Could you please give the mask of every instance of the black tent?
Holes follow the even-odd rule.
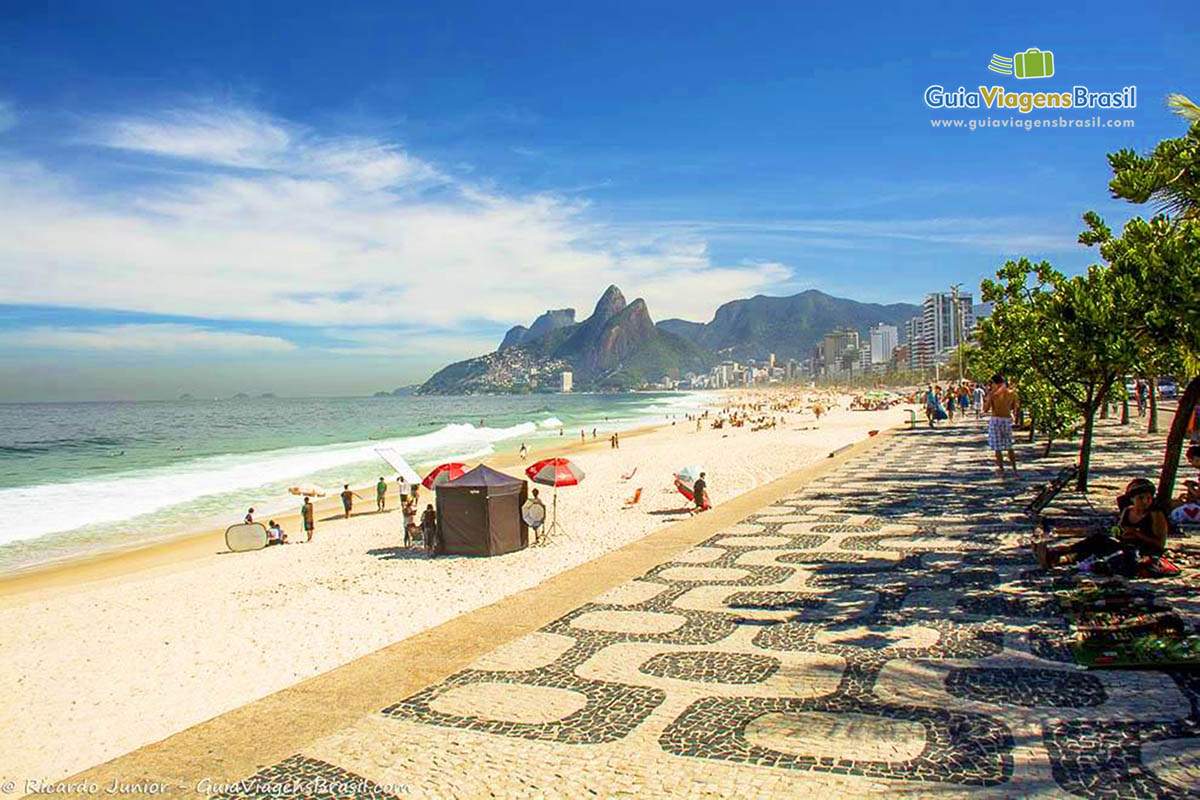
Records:
[[[526,480],[514,478],[481,465],[454,480],[436,486],[436,499],[439,553],[470,555],[498,555],[522,549],[528,545],[528,528],[522,517],[522,508],[527,496]]]

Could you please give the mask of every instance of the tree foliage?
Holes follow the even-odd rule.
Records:
[[[1086,212],[1080,243],[1097,248],[1104,263],[1090,267],[1084,275],[1067,278],[1045,262],[1010,261],[982,286],[983,299],[995,303],[992,318],[979,326],[980,361],[1018,378],[1023,401],[1049,436],[1082,421],[1079,489],[1085,489],[1095,412],[1108,401],[1125,396],[1122,379],[1127,374],[1150,376],[1173,374],[1190,378],[1168,437],[1158,494],[1160,504],[1171,496],[1183,438],[1193,408],[1200,399],[1200,235],[1200,107],[1181,95],[1173,95],[1167,103],[1191,124],[1184,136],[1162,141],[1147,156],[1125,149],[1107,156],[1113,175],[1108,187],[1115,198],[1155,205],[1160,213],[1150,219],[1134,218],[1117,237],[1095,212]]]

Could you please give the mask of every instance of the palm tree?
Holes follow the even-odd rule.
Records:
[[[1173,111],[1186,119],[1191,123],[1200,122],[1200,107],[1194,102],[1184,95],[1178,93],[1168,94],[1167,104]]]

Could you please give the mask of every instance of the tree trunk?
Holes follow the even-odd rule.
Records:
[[[1093,437],[1096,413],[1099,405],[1089,392],[1085,413],[1084,426],[1079,455],[1076,490],[1083,493],[1087,493],[1088,485],[1088,476],[1090,461],[1090,453]]]
[[[1157,377],[1154,376],[1149,379],[1149,420],[1147,433],[1158,433],[1157,383]]]
[[[1200,396],[1200,375],[1190,381],[1185,391],[1178,401],[1178,407],[1168,435],[1161,474],[1156,497],[1158,505],[1162,508],[1169,508],[1174,489],[1174,485],[1178,470],[1180,457],[1189,424]]]
[[[1035,440],[1036,420],[1036,415],[1032,410],[1030,414],[1028,434],[1027,442],[1031,443]]]
[[[1043,457],[1048,457],[1051,453],[1053,442],[1053,435],[1048,435],[1046,444],[1043,453]]]
[[[1128,394],[1127,391],[1122,402],[1120,423],[1122,426],[1129,425],[1130,421],[1130,407]]]

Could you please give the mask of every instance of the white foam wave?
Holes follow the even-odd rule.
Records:
[[[556,417],[552,416],[542,421],[537,426],[543,429],[558,429],[563,427],[564,423]]]
[[[0,507],[15,511],[0,533],[0,544],[24,540],[98,524],[113,523],[205,497],[269,486],[268,493],[281,493],[288,483],[342,467],[378,460],[376,447],[392,447],[417,464],[427,464],[447,459],[479,457],[494,452],[494,443],[535,432],[536,424],[529,422],[505,428],[477,428],[470,424],[451,424],[429,434],[399,439],[206,457],[166,467],[132,471],[99,479],[0,489]]]

